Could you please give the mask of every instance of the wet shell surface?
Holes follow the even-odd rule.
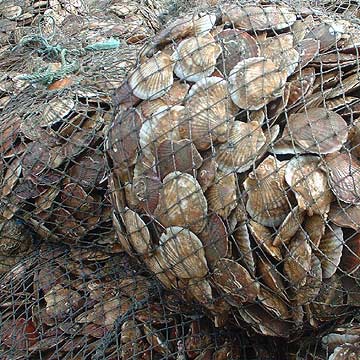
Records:
[[[231,70],[229,78],[229,88],[232,100],[239,108],[249,110],[258,110],[271,101],[280,96],[286,81],[287,75],[286,71],[280,71],[271,60],[263,57],[253,57],[241,61]]]
[[[176,171],[171,173],[164,178],[163,182],[163,186],[160,193],[159,203],[155,211],[155,215],[164,227],[175,226],[179,226],[186,227],[196,234],[202,231],[206,224],[206,217],[208,208],[206,199],[199,184],[195,178],[188,174]]]
[[[211,75],[215,69],[217,59],[222,51],[221,47],[216,43],[214,38],[209,34],[198,36],[187,39],[179,43],[172,56],[172,59],[175,63],[174,72],[180,79],[195,82],[200,80],[203,78]]]
[[[207,263],[202,243],[197,236],[187,229],[182,228],[177,226],[173,226],[166,229],[164,233],[161,236],[159,241],[160,251],[157,257],[162,268],[173,272],[175,276],[186,279],[199,278],[204,277],[208,271]]]
[[[173,69],[174,65],[170,56],[164,53],[161,53],[156,56],[156,55],[142,64],[130,75],[128,82],[133,94],[139,98],[145,100],[150,100],[158,98],[165,94],[170,88],[173,83]]]

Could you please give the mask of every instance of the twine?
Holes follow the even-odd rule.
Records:
[[[35,73],[20,75],[16,79],[25,80],[34,83],[38,83],[46,86],[71,74],[79,70],[80,66],[79,57],[84,56],[87,52],[104,51],[113,49],[117,49],[120,45],[120,41],[118,39],[112,38],[102,42],[97,42],[84,47],[70,50],[58,44],[52,46],[50,42],[56,34],[55,25],[55,21],[53,17],[46,14],[39,22],[39,34],[25,36],[20,40],[19,44],[12,49],[14,51],[20,47],[32,47],[38,54],[51,60],[61,61],[61,66],[59,69],[55,69],[49,65],[49,66],[39,68]],[[52,22],[52,33],[48,38],[43,35],[41,28],[41,20],[43,20],[48,17]],[[66,58],[68,54],[76,58],[73,62],[68,62]]]

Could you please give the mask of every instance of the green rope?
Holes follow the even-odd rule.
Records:
[[[12,49],[13,51],[21,47],[30,47],[37,51],[39,55],[55,60],[61,60],[61,68],[57,70],[52,69],[50,66],[40,68],[40,69],[32,74],[26,74],[16,77],[19,79],[28,81],[32,83],[39,83],[44,85],[48,85],[73,73],[79,70],[80,66],[79,61],[67,62],[66,57],[67,53],[76,58],[83,55],[87,52],[104,51],[119,48],[121,42],[117,39],[111,38],[103,42],[98,42],[88,45],[83,48],[70,50],[62,47],[61,45],[51,45],[46,37],[42,33],[40,25],[41,21],[39,21],[39,35],[29,35],[25,36],[20,40],[19,44]],[[50,16],[45,16],[42,20],[46,17],[51,18],[53,28],[50,40],[55,36],[55,20]]]

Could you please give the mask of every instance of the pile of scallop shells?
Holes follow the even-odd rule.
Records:
[[[52,248],[43,245],[38,252],[13,268],[2,280],[0,287],[0,304],[2,324],[0,334],[1,347],[0,355],[3,360],[32,358],[41,359],[142,359],[146,360],[155,359],[212,359],[225,360],[230,357],[238,359],[246,353],[255,357],[255,350],[237,334],[220,333],[209,320],[202,316],[194,314],[194,310],[181,306],[177,298],[169,294],[162,294],[159,299],[159,288],[146,274],[142,274],[126,254],[111,256],[99,250],[88,250],[73,247],[70,252],[60,246]]]
[[[200,303],[217,327],[234,321],[263,335],[289,337],[310,329],[317,330],[325,324],[358,311],[360,286],[360,102],[359,93],[360,83],[357,52],[360,44],[360,28],[349,20],[303,7],[296,9],[288,5],[238,5],[230,4],[205,13],[187,15],[174,21],[154,38],[152,44],[142,51],[139,63],[115,96],[118,109],[109,132],[107,146],[112,173],[110,178],[111,196],[114,207],[113,221],[119,240],[128,253],[141,259],[166,288],[179,290],[191,302]]]

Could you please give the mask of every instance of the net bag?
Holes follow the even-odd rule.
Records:
[[[160,25],[154,14],[162,13],[161,7],[154,3],[139,4],[132,2],[123,3],[121,10],[116,2],[106,2],[94,3],[78,1],[57,1],[33,2],[2,2],[0,6],[1,37],[0,64],[0,272],[5,271],[34,248],[34,241],[41,239],[72,244],[83,240],[88,244],[96,243],[111,248],[115,252],[119,251],[119,245],[112,230],[111,205],[109,200],[103,142],[111,121],[111,92],[121,84],[129,68],[135,64],[137,51],[145,40]]]
[[[114,101],[117,108],[107,141],[111,177],[110,182],[112,203],[115,209],[113,223],[121,243],[128,253],[139,258],[167,289],[184,294],[189,300],[201,305],[216,327],[221,328],[231,324],[268,337],[285,338],[296,347],[306,338],[319,344],[322,336],[334,323],[350,323],[359,310],[360,274],[360,224],[359,79],[358,52],[360,29],[356,22],[333,10],[279,2],[224,3],[203,13],[188,13],[174,21],[152,39],[152,43],[140,53],[138,66],[129,75],[125,84],[116,91]],[[343,358],[335,351],[332,359]]]
[[[63,246],[42,246],[39,250],[13,268],[1,280],[0,310],[1,309],[0,355],[2,359],[193,359],[257,359],[256,354],[266,351],[261,342],[255,351],[246,337],[235,331],[220,331],[205,317],[171,294],[167,293],[126,254],[117,255],[109,254],[97,249],[87,250],[73,246],[71,250]]]

